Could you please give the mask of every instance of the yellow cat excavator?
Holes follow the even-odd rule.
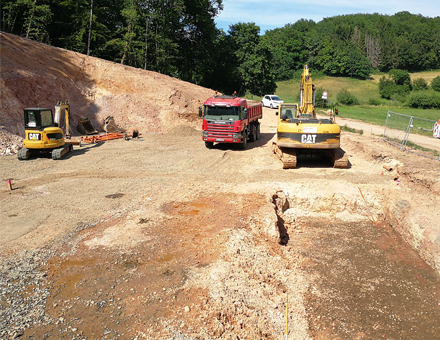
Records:
[[[32,155],[36,155],[42,153],[51,153],[52,159],[57,160],[61,159],[64,155],[73,149],[73,144],[79,144],[71,141],[66,141],[64,137],[70,140],[70,126],[69,122],[70,114],[70,106],[68,101],[59,101],[55,107],[55,117],[51,109],[47,108],[24,108],[25,139],[23,140],[24,147],[18,151],[17,156],[19,160],[28,160]],[[60,126],[61,114],[64,110],[65,114],[66,135],[65,137],[63,131]]]
[[[345,153],[340,147],[340,127],[335,121],[335,117],[331,115],[329,119],[317,119],[315,109],[315,87],[312,82],[312,78],[307,65],[305,65],[301,76],[300,93],[300,104],[280,104],[278,111],[277,141],[273,143],[273,152],[279,157],[283,164],[283,169],[296,168],[298,155],[303,154],[327,156],[331,158],[335,168],[346,168],[348,165],[348,159]],[[337,115],[337,108],[335,112]]]

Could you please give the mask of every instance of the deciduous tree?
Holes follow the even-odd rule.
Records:
[[[272,57],[270,50],[266,43],[262,41],[259,34],[260,28],[253,23],[240,23],[230,26],[229,33],[231,37],[233,50],[236,58],[237,74],[240,78],[241,82],[240,94],[248,91],[252,94],[261,96],[266,93],[274,93],[276,86],[273,71],[271,67]]]

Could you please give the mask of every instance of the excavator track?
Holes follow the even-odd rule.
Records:
[[[54,149],[52,152],[52,159],[55,160],[60,160],[64,155],[70,151],[71,151],[71,145],[66,145],[65,147],[61,148]]]
[[[332,159],[334,164],[334,168],[340,168],[344,169],[348,167],[348,159],[347,155],[343,149],[339,148],[337,149],[332,150]]]
[[[17,152],[17,156],[19,160],[28,160],[30,158],[31,154],[31,150],[30,150],[27,148],[24,147]]]
[[[296,150],[295,149],[285,148],[281,148],[274,142],[272,146],[273,152],[278,156],[281,161],[283,165],[283,169],[291,169],[296,168],[297,162]]]

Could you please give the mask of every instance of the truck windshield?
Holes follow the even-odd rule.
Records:
[[[214,107],[210,106],[206,106],[205,109],[205,116],[239,116],[240,110],[239,112],[239,107],[235,107],[217,106]]]

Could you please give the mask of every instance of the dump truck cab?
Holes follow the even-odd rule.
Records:
[[[262,117],[262,107],[261,103],[249,104],[246,99],[238,97],[235,95],[230,96],[217,94],[206,100],[203,106],[199,108],[199,116],[203,118],[202,127],[202,137],[205,142],[205,146],[209,149],[213,147],[214,143],[241,143],[243,148],[246,148],[248,139],[252,142],[258,139],[260,134],[260,124],[258,120]]]

